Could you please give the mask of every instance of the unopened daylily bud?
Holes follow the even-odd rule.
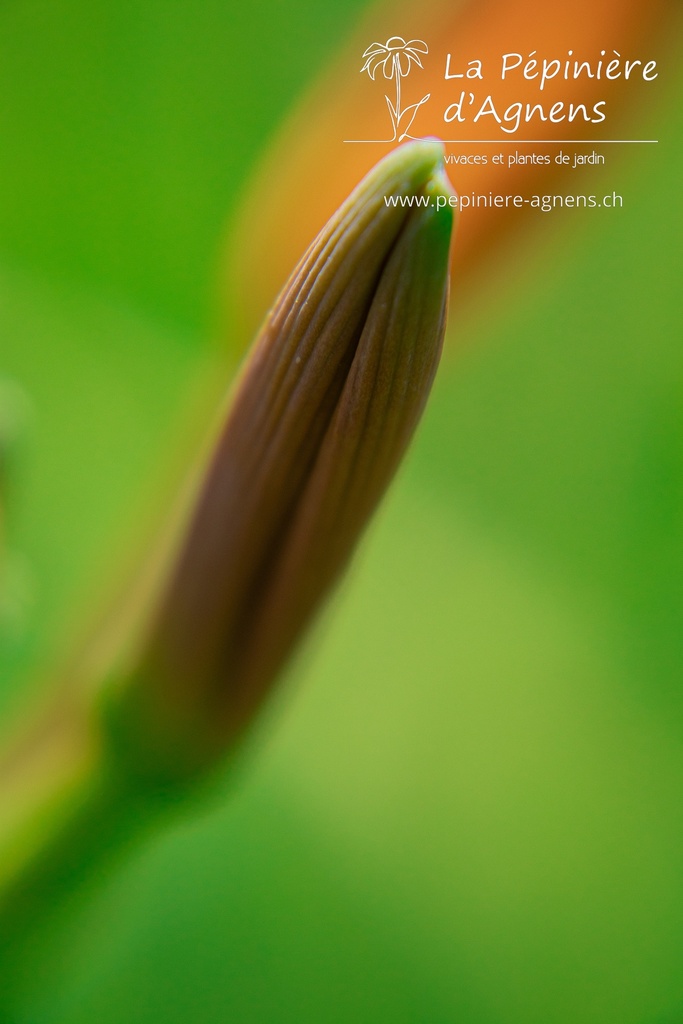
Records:
[[[442,174],[442,146],[422,141],[396,149],[367,176],[318,236],[290,278],[266,323],[241,376],[227,418],[213,452],[158,607],[116,707],[116,732],[120,745],[154,774],[186,776],[214,764],[243,731],[325,594],[338,577],[402,457],[425,404],[440,354],[446,317],[448,256],[453,217],[449,187]]]

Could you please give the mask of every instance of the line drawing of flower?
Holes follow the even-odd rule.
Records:
[[[361,69],[361,74],[366,71],[374,82],[377,71],[382,68],[384,78],[388,80],[395,79],[396,87],[395,103],[385,94],[394,133],[392,139],[386,141],[402,141],[408,138],[414,138],[409,132],[419,107],[431,97],[429,92],[418,102],[401,109],[401,79],[408,76],[413,63],[422,68],[421,55],[425,55],[429,52],[427,44],[423,40],[415,39],[408,41],[399,36],[392,36],[384,43],[373,42],[363,53],[364,63]],[[403,121],[407,122],[402,126]]]

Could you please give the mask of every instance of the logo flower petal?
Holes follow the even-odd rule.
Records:
[[[386,48],[384,45],[377,42],[375,42],[368,46],[361,56],[366,57],[371,56],[381,52],[386,52]]]
[[[418,54],[411,49],[405,48],[404,55],[408,57],[409,61],[415,62],[420,68],[424,68],[422,62]]]
[[[408,53],[404,50],[402,51],[397,51],[394,57],[395,66],[397,73],[403,77],[407,76],[410,70],[410,59]]]
[[[365,63],[361,69],[361,73],[366,70],[374,82],[377,70],[384,65],[386,67],[387,62],[391,63],[392,58],[384,52],[381,52],[373,56],[368,57]]]
[[[426,43],[422,40],[418,39],[412,39],[405,44],[405,48],[418,51],[423,54],[428,54],[428,47]]]

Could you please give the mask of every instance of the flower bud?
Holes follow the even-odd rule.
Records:
[[[441,173],[442,149],[437,142],[407,144],[390,154],[366,177],[320,233],[291,276],[261,332],[240,377],[226,420],[212,453],[154,616],[117,700],[115,727],[118,747],[155,776],[183,778],[214,765],[243,732],[320,603],[345,566],[364,527],[395,472],[424,407],[440,355],[446,317],[448,253],[454,213],[447,202],[451,192]]]

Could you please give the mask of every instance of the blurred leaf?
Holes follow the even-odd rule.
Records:
[[[45,273],[122,294],[142,308],[188,327],[204,323],[223,226],[250,165],[296,94],[334,48],[362,0],[331,4],[299,0],[295,10],[274,0],[256,5],[227,4],[221,0],[207,0],[203,3],[121,0],[94,5],[83,0],[23,0],[0,7],[0,251]]]

